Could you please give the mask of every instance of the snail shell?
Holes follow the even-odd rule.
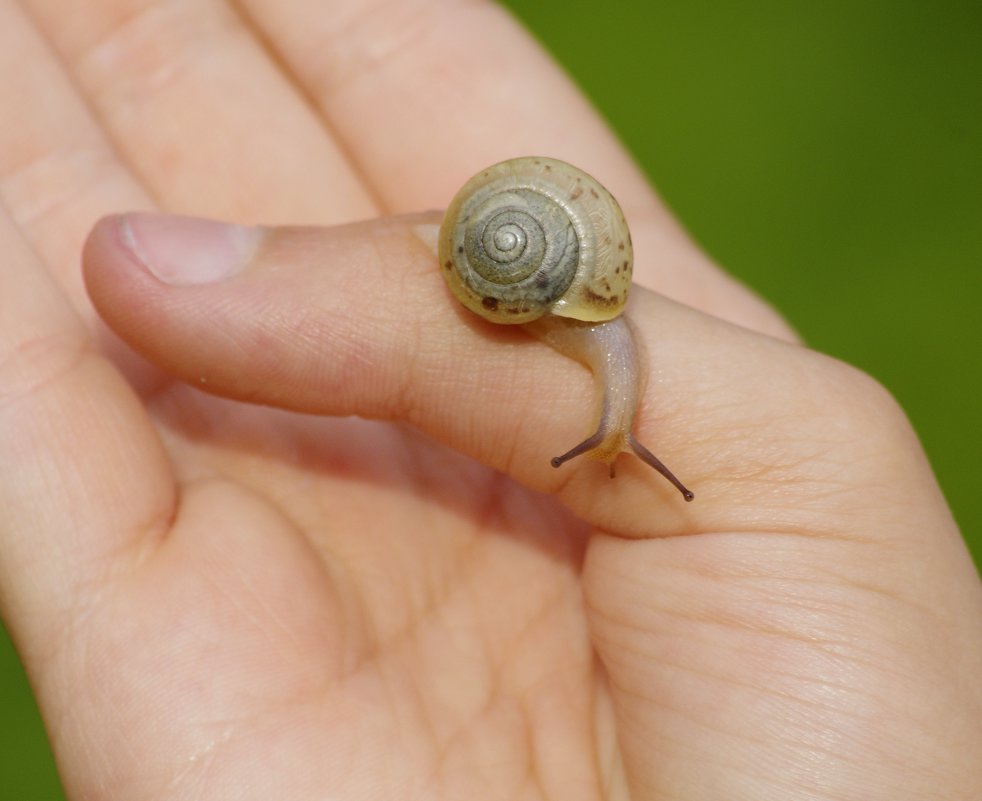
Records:
[[[522,157],[501,162],[478,173],[463,186],[449,205],[439,235],[439,259],[451,291],[467,308],[495,323],[523,324],[549,314],[590,322],[611,320],[622,312],[631,281],[633,254],[629,231],[620,207],[610,193],[591,176],[562,161],[541,157]]]

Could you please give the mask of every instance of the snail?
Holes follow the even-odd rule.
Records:
[[[476,174],[455,195],[444,216],[437,243],[441,271],[453,295],[468,309],[493,323],[520,324],[543,342],[592,370],[599,397],[597,430],[580,443],[550,461],[555,468],[582,454],[607,463],[613,479],[615,458],[622,452],[633,452],[675,486],[689,502],[694,496],[677,477],[632,434],[645,376],[633,327],[622,313],[631,282],[633,254],[629,230],[622,212],[612,195],[591,176],[565,162],[542,157],[525,157],[500,162]]]

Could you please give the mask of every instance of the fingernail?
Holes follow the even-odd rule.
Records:
[[[120,235],[123,243],[146,269],[163,282],[175,285],[193,285],[219,281],[237,273],[249,263],[264,233],[261,228],[241,226],[185,216],[145,213],[133,213],[120,217]]]

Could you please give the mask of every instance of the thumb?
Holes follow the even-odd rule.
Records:
[[[436,213],[372,221],[329,229],[298,228],[258,229],[178,216],[135,214],[109,218],[97,225],[86,243],[83,262],[87,289],[101,316],[124,340],[162,370],[210,393],[302,412],[406,422],[541,491],[583,495],[583,485],[644,498],[665,497],[668,510],[677,505],[672,488],[659,487],[660,478],[625,464],[616,483],[599,481],[607,472],[595,463],[573,464],[556,471],[549,459],[583,438],[594,405],[590,374],[515,327],[491,325],[458,307],[437,274],[431,241],[441,217]],[[617,527],[598,507],[596,522]]]
[[[673,489],[635,459],[625,459],[612,482],[600,464],[578,459],[556,471],[548,459],[581,439],[591,423],[592,383],[588,371],[514,327],[487,323],[456,304],[443,284],[429,243],[441,215],[430,213],[329,228],[249,228],[184,217],[133,214],[100,221],[87,241],[83,258],[86,286],[99,313],[124,340],[165,371],[210,393],[302,412],[405,422],[542,492],[557,492],[581,517],[614,534],[650,536],[766,525],[807,528],[829,513],[848,523],[878,504],[908,506],[936,490],[923,459],[912,464],[883,457],[876,431],[890,435],[905,423],[879,387],[859,373],[817,354],[719,321],[635,287],[631,315],[651,368],[636,430],[697,492],[696,504],[681,504]],[[855,468],[861,460],[865,471],[880,466],[875,488]]]

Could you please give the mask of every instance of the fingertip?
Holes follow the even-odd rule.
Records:
[[[87,294],[101,317],[108,322],[127,310],[133,308],[133,292],[142,284],[158,284],[135,257],[126,243],[123,222],[127,214],[112,214],[99,219],[89,233],[83,245],[81,260],[82,277]]]
[[[105,261],[114,248],[113,242],[118,228],[120,215],[109,215],[101,218],[97,221],[89,232],[83,244],[81,261],[83,273],[86,279],[94,275],[94,270]]]
[[[100,315],[104,316],[107,305],[106,301],[116,294],[127,282],[127,275],[133,273],[132,267],[126,263],[127,259],[126,250],[122,245],[119,228],[122,215],[114,214],[99,219],[89,233],[83,245],[81,260],[82,277],[87,294]]]

